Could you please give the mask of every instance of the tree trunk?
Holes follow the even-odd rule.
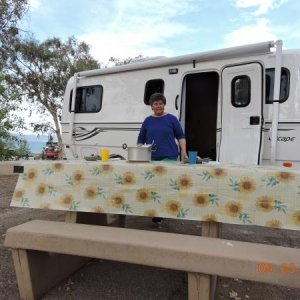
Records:
[[[53,118],[55,126],[55,132],[57,137],[59,149],[59,158],[62,159],[63,157],[63,144],[61,130],[59,121],[58,116],[56,112],[51,112],[51,114]]]

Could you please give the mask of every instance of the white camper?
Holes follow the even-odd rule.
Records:
[[[177,116],[185,131],[188,150],[196,150],[201,157],[208,157],[219,162],[250,164],[280,164],[287,160],[297,165],[300,161],[300,50],[282,51],[282,41],[260,43],[169,58],[161,58],[138,61],[130,64],[103,69],[86,71],[75,74],[69,81],[65,92],[61,124],[66,158],[74,159],[97,154],[101,148],[109,148],[111,154],[127,158],[127,153],[121,145],[135,146],[142,120],[152,112],[148,102],[151,94],[158,92],[164,93],[167,99],[166,111]]]

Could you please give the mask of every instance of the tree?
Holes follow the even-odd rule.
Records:
[[[19,22],[27,11],[28,5],[28,0],[0,0],[0,71],[4,67],[6,60],[11,56],[14,51],[14,44],[18,38],[19,33],[19,29],[17,26],[18,20]]]
[[[15,156],[22,157],[27,157],[30,151],[28,143],[25,139],[19,139],[19,141],[16,149],[15,150]]]
[[[17,131],[17,129],[21,129],[24,125],[21,117],[13,113],[19,106],[19,95],[13,90],[7,89],[5,84],[4,77],[0,75],[0,160],[6,160],[17,154],[14,151],[18,151],[20,147],[23,147],[24,143],[20,138],[18,138],[10,133],[11,130]]]
[[[28,7],[28,0],[0,0],[0,160],[8,159],[14,154],[11,147],[17,145],[20,141],[14,136],[10,134],[10,130],[20,127],[22,127],[22,122],[20,118],[11,114],[11,112],[16,110],[19,105],[16,101],[17,97],[14,90],[6,90],[4,79],[1,73],[9,57],[13,56],[14,50],[14,43],[18,40],[19,32],[17,25],[26,12]]]
[[[62,145],[62,141],[60,125],[60,121],[63,97],[65,88],[68,80],[74,73],[89,69],[94,69],[100,67],[97,61],[93,59],[89,53],[90,48],[86,43],[77,41],[74,37],[70,37],[64,44],[59,38],[52,38],[40,43],[32,38],[17,42],[15,46],[16,51],[16,55],[9,60],[9,67],[6,73],[6,77],[11,87],[18,89],[22,95],[22,99],[30,104],[31,109],[41,115],[49,114],[53,121],[54,127],[50,121],[45,121],[39,124],[31,123],[35,132],[55,132],[60,148]]]

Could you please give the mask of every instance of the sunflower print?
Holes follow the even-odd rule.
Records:
[[[157,211],[154,209],[148,209],[150,210],[146,210],[144,213],[144,216],[149,217],[157,217],[159,215]]]
[[[289,172],[285,172],[284,171],[280,172],[277,172],[275,175],[276,179],[280,182],[283,183],[287,183],[293,181],[295,177],[295,175]]]
[[[125,172],[123,176],[123,184],[126,185],[132,185],[136,183],[136,179],[134,173],[132,172]]]
[[[64,164],[62,163],[54,163],[53,166],[53,170],[58,172],[63,170],[64,168]]]
[[[37,177],[37,170],[35,169],[30,169],[27,174],[27,181],[31,182],[35,180]]]
[[[240,203],[236,201],[230,201],[226,203],[225,207],[225,211],[226,215],[233,217],[236,217],[240,215],[242,211],[242,207],[241,203]]]
[[[73,196],[70,194],[65,194],[60,198],[59,202],[61,206],[62,205],[64,207],[69,208],[73,202],[74,200]]]
[[[104,164],[100,166],[100,170],[101,170],[103,174],[110,174],[113,170],[113,166],[108,164]]]
[[[97,191],[95,186],[89,186],[85,188],[84,194],[84,198],[89,200],[93,200],[95,199],[97,195]]]
[[[256,185],[255,181],[252,178],[246,177],[242,179],[241,179],[239,183],[239,188],[241,193],[246,194],[248,194],[254,192],[256,189]]]
[[[300,176],[298,170],[286,169],[281,167],[237,168],[232,169],[224,165],[210,167],[200,166],[196,169],[192,169],[182,166],[152,163],[146,164],[133,165],[114,163],[100,163],[96,162],[72,164],[59,161],[35,163],[27,162],[23,173],[19,175],[19,179],[12,198],[12,206],[48,209],[56,209],[80,211],[89,211],[97,213],[120,213],[146,216],[150,218],[157,217],[185,218],[190,220],[259,225],[271,228],[284,228],[300,230],[300,211],[297,200],[300,194]],[[205,172],[209,172],[206,179],[198,176]],[[91,172],[96,167],[99,173]],[[212,190],[221,192],[213,195]],[[146,177],[148,173],[153,177]]]
[[[187,174],[182,174],[184,175],[179,176],[177,180],[176,181],[177,185],[179,189],[180,190],[186,190],[193,186],[193,182],[191,176]]]
[[[283,226],[282,222],[278,220],[274,219],[275,220],[270,220],[266,222],[265,226],[267,227],[276,228],[282,228]]]
[[[14,191],[13,198],[13,199],[17,201],[21,200],[24,196],[25,194],[25,190],[23,189],[17,189]]]
[[[157,175],[160,176],[162,176],[166,174],[167,170],[164,166],[155,166],[152,168],[152,172]]]
[[[118,208],[122,208],[124,204],[124,196],[120,193],[115,193],[117,194],[113,194],[110,198],[110,202],[113,207]]]
[[[212,222],[217,222],[217,217],[215,216],[216,215],[211,214],[203,216],[201,220],[203,221]]]
[[[182,207],[180,202],[173,200],[171,200],[165,203],[165,208],[168,214],[175,216],[177,216],[180,211]]]
[[[74,185],[78,185],[81,184],[84,180],[85,179],[84,174],[81,170],[76,170],[73,174],[73,183]]]
[[[205,207],[209,205],[209,195],[206,193],[199,193],[201,192],[197,193],[193,196],[193,204],[198,207]]]
[[[292,218],[294,224],[298,226],[300,226],[300,211],[295,211],[297,212],[293,213]]]
[[[100,206],[96,206],[92,208],[91,211],[95,213],[104,213],[104,209]]]
[[[136,200],[140,202],[149,202],[151,199],[151,191],[150,189],[142,188],[143,189],[139,189],[136,193]]]
[[[221,168],[214,168],[212,171],[213,177],[217,179],[222,179],[226,177],[227,175],[227,174],[226,170],[225,170]]]
[[[43,196],[47,193],[48,187],[46,184],[42,183],[40,183],[37,188],[36,191],[36,195],[39,196]]]
[[[274,207],[274,201],[272,197],[268,196],[262,196],[258,198],[256,202],[256,206],[257,210],[265,212],[271,212]]]

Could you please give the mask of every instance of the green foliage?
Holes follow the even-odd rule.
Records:
[[[18,101],[20,98],[15,89],[9,89],[6,82],[4,81],[3,71],[6,66],[7,61],[14,56],[14,47],[19,35],[19,29],[17,25],[27,11],[28,4],[28,0],[0,0],[0,160],[6,160],[16,155],[15,150],[19,149],[19,145],[20,141],[15,137],[10,134],[10,130],[19,128],[23,126],[21,118],[12,113],[17,110],[19,106],[19,102]]]
[[[10,131],[14,130],[15,131],[19,128],[23,128],[23,124],[22,119],[18,116],[14,115],[13,112],[18,109],[19,103],[19,95],[12,90],[6,88],[5,81],[3,80],[3,76],[0,76],[0,160],[5,160],[9,159],[13,156],[17,155],[15,150],[19,150],[19,148],[26,150],[25,144],[20,140],[11,134]],[[19,154],[24,153],[21,150]]]
[[[26,155],[28,155],[30,151],[29,146],[26,140],[22,139],[19,139],[17,145],[15,152],[15,155],[19,157],[26,157]]]
[[[98,63],[89,55],[89,47],[83,42],[79,43],[74,37],[70,37],[65,44],[60,39],[56,38],[49,39],[41,43],[33,39],[21,41],[16,44],[16,48],[17,56],[11,61],[10,68],[14,73],[7,74],[11,84],[18,85],[25,92],[28,99],[33,102],[39,102],[43,107],[51,112],[51,110],[60,107],[67,81],[75,72],[91,69],[99,67]]]
[[[23,123],[21,118],[14,114],[15,111],[19,110],[21,95],[14,89],[8,87],[3,75],[0,74],[0,138],[5,138],[10,130],[19,128],[23,128]]]
[[[21,138],[17,138],[17,137],[11,135],[6,139],[0,139],[0,161],[6,160],[10,160],[16,157],[22,158],[23,157],[27,157],[30,151],[27,141]]]
[[[13,34],[18,29],[14,26],[16,26],[18,21],[22,18],[27,9],[28,4],[28,0],[1,0],[0,3],[0,26],[1,38],[3,38],[5,34]]]
[[[22,94],[23,98],[30,106],[32,110],[42,116],[46,114],[51,117],[53,122],[49,122],[49,118],[38,124],[32,123],[34,131],[45,132],[52,132],[56,134],[59,144],[62,143],[59,123],[61,115],[62,103],[65,89],[68,80],[74,73],[89,69],[94,69],[100,67],[97,61],[93,59],[89,52],[89,47],[86,43],[77,41],[74,37],[70,37],[66,42],[62,42],[59,38],[51,38],[41,43],[31,38],[25,40],[21,40],[15,43],[16,56],[11,57],[9,64],[9,68],[6,73],[6,78],[10,86],[19,90]]]
[[[28,0],[0,0],[0,70],[4,67],[7,60],[14,52],[14,44],[18,38],[20,29],[17,26],[17,25],[27,11],[28,5]]]
[[[7,160],[9,160],[12,156],[12,155],[7,147],[6,143],[1,140],[0,141],[0,161]]]

